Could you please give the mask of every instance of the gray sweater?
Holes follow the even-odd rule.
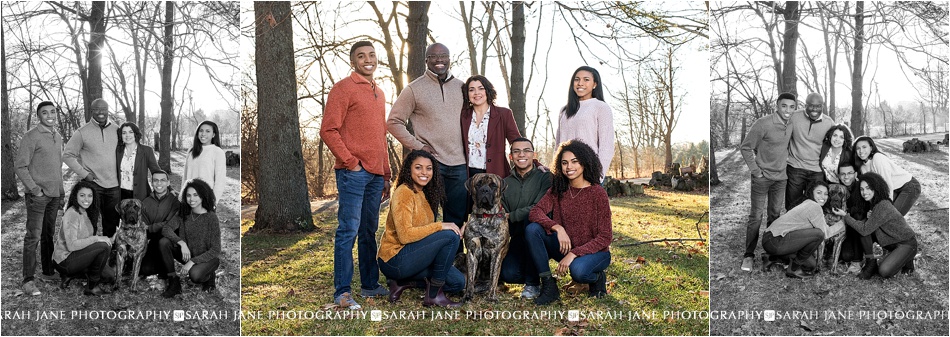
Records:
[[[846,224],[853,228],[863,236],[866,236],[874,233],[881,247],[915,238],[915,232],[907,224],[904,218],[891,202],[885,200],[877,203],[868,214],[868,219],[863,221],[855,219],[849,215],[844,218]]]
[[[394,103],[387,121],[389,132],[405,147],[415,150],[422,149],[424,145],[430,145],[435,151],[434,156],[440,163],[451,166],[462,165],[466,163],[460,123],[463,98],[461,89],[464,83],[449,73],[445,82],[440,82],[436,74],[426,69],[425,74],[411,82],[400,94]],[[407,121],[411,121],[415,135],[409,133],[406,126]]]

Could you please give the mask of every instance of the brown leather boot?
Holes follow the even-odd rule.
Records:
[[[442,286],[438,287],[436,296],[432,297],[428,296],[432,293],[433,286],[429,280],[427,279],[426,295],[424,296],[423,305],[425,307],[430,307],[434,305],[447,308],[457,308],[461,306],[461,303],[453,301],[446,297],[442,290]]]

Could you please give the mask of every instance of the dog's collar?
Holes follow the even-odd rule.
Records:
[[[481,218],[491,218],[493,217],[504,218],[506,214],[505,210],[503,206],[499,206],[500,213],[482,213],[472,214],[474,215]]]

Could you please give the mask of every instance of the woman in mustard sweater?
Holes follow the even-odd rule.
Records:
[[[426,294],[423,301],[423,306],[457,307],[461,304],[448,299],[443,292],[457,292],[463,290],[465,283],[463,274],[458,270],[452,264],[460,243],[461,231],[453,222],[436,222],[434,214],[445,198],[444,191],[436,160],[430,153],[420,150],[414,150],[407,155],[400,170],[384,232],[378,252],[379,269],[389,280],[390,294],[389,301],[396,302],[405,289],[420,286],[418,281],[424,281],[426,285]]]
[[[99,199],[91,182],[83,180],[76,183],[71,191],[63,217],[63,223],[54,243],[53,261],[62,278],[61,288],[66,288],[72,278],[83,274],[88,278],[84,290],[84,295],[99,295],[111,293],[110,289],[100,284],[111,282],[114,278],[112,269],[107,266],[112,244],[112,238],[95,234],[97,231],[96,224],[99,218]]]
[[[828,200],[828,185],[823,181],[818,181],[810,184],[806,189],[807,199],[778,218],[767,228],[762,239],[762,248],[771,255],[785,255],[794,254],[792,261],[785,271],[786,276],[794,278],[808,278],[813,277],[814,273],[803,271],[803,266],[813,267],[810,261],[822,241],[844,230],[844,226],[840,222],[829,227],[825,221],[822,207]]]

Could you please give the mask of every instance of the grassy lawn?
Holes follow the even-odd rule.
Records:
[[[611,246],[612,262],[607,271],[609,295],[601,299],[588,298],[586,291],[575,294],[563,290],[561,303],[543,307],[519,299],[522,285],[511,285],[495,304],[478,297],[458,310],[427,309],[421,306],[422,290],[407,290],[397,304],[391,304],[384,300],[358,299],[367,315],[348,319],[326,319],[326,313],[343,314],[332,303],[333,236],[337,223],[335,209],[314,213],[317,230],[311,233],[288,235],[245,234],[242,239],[242,310],[261,313],[262,317],[243,320],[241,333],[248,335],[549,335],[708,335],[708,319],[677,319],[664,317],[664,312],[703,311],[708,310],[708,250],[706,245],[695,241],[634,245],[638,242],[666,238],[696,238],[698,218],[709,208],[706,194],[687,194],[648,190],[643,197],[611,199],[615,242]],[[272,314],[295,312],[313,314],[319,310],[317,318],[268,317]],[[375,323],[369,319],[369,310],[382,310],[388,318]],[[567,310],[580,310],[584,317],[577,322],[567,321]],[[698,227],[704,238],[708,232],[708,223],[704,217]],[[243,219],[242,234],[253,225],[253,220]],[[533,319],[530,315],[543,313],[550,315],[544,319]],[[416,315],[415,319],[398,317],[399,313]],[[517,311],[520,316],[527,310],[530,317],[508,316]],[[558,285],[567,285],[569,277],[563,277]],[[359,287],[358,275],[354,275],[354,289]],[[381,210],[381,219],[385,219],[388,208]],[[643,318],[644,314],[655,314],[656,318]],[[641,318],[631,317],[631,313],[642,314]]]
[[[875,140],[882,152],[914,175],[921,183],[921,196],[905,218],[917,235],[919,251],[915,261],[916,272],[911,275],[899,275],[887,280],[876,277],[866,281],[845,272],[846,266],[839,266],[837,275],[826,268],[811,280],[788,279],[782,271],[762,272],[759,258],[763,252],[760,243],[756,252],[757,259],[753,272],[742,272],[739,268],[744,248],[745,228],[749,210],[749,172],[737,150],[720,151],[717,156],[722,183],[711,190],[712,243],[711,250],[713,257],[710,262],[711,286],[711,310],[715,312],[759,312],[771,310],[793,316],[779,316],[773,323],[760,319],[712,319],[711,335],[946,335],[948,331],[948,276],[947,147],[940,147],[938,152],[901,154],[902,139]],[[942,312],[936,319],[908,319],[895,315],[918,311],[927,313]],[[943,139],[941,135],[920,136],[924,141]],[[860,316],[870,312],[883,312],[892,316]],[[813,312],[818,315],[795,318],[794,313],[803,314]],[[853,317],[840,316],[850,312]]]
[[[240,335],[240,323],[233,319],[240,303],[240,282],[238,270],[240,261],[239,204],[238,198],[240,169],[236,167],[228,167],[227,192],[218,205],[217,213],[221,226],[222,256],[216,283],[217,289],[215,293],[200,292],[200,286],[183,280],[183,294],[171,299],[160,297],[164,284],[157,280],[151,283],[140,279],[137,292],[130,291],[126,282],[117,293],[96,297],[82,296],[83,280],[73,280],[69,289],[61,290],[58,283],[47,283],[37,280],[37,285],[44,294],[37,296],[24,295],[20,289],[23,239],[25,232],[26,212],[23,198],[14,202],[4,201],[2,207],[3,216],[2,237],[2,308],[4,312],[31,313],[30,319],[3,319],[1,335]],[[183,171],[185,153],[181,151],[172,154],[172,186],[181,187],[181,178],[178,173]],[[130,311],[136,315],[159,312],[161,316],[109,319],[107,315],[99,318],[82,318],[77,314],[99,312],[109,315]],[[191,319],[178,322],[172,321],[173,310],[189,311],[189,316],[196,317],[203,311],[216,313],[216,319]],[[67,194],[78,179],[74,173],[68,170],[65,185]],[[65,318],[37,317],[38,313],[58,312],[65,311]],[[61,216],[56,226],[61,228]]]

